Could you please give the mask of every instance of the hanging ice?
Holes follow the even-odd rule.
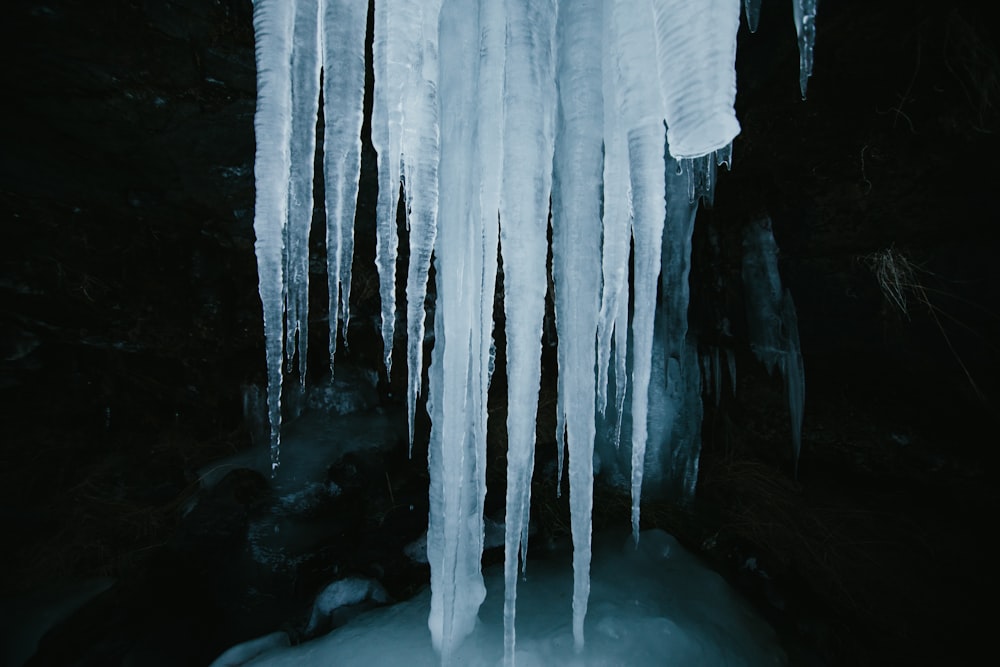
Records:
[[[349,323],[349,302],[354,243],[354,226],[360,171],[364,84],[364,39],[367,17],[367,6],[354,0],[321,0],[323,30],[321,34],[323,49],[324,122],[325,126],[323,160],[325,189],[327,266],[329,309],[329,346],[332,371],[339,319],[345,342]]]
[[[815,39],[815,20],[818,0],[793,0],[793,13],[798,40],[800,60],[800,90],[803,98],[806,98],[807,83],[812,74],[813,64],[813,54]]]
[[[606,409],[609,366],[611,362],[612,335],[616,342],[616,411],[618,418],[614,445],[619,443],[626,385],[625,368],[625,352],[627,348],[628,306],[628,259],[631,235],[631,211],[627,140],[621,114],[621,105],[618,69],[619,55],[615,48],[617,33],[613,24],[615,2],[604,1],[602,21],[612,29],[605,29],[602,42],[602,76],[604,111],[604,142],[602,271],[603,283],[598,324],[598,358],[597,407],[603,415]]]
[[[596,412],[606,413],[613,369],[616,448],[624,421],[629,424],[633,529],[638,534],[644,469],[675,482],[690,495],[697,472],[701,403],[697,348],[686,321],[692,231],[698,199],[712,199],[716,164],[729,163],[732,138],[740,131],[735,115],[735,52],[741,0],[376,0],[374,10],[372,141],[378,155],[377,246],[385,367],[390,373],[396,314],[397,208],[403,187],[409,258],[406,281],[407,395],[410,441],[422,386],[425,304],[430,263],[435,262],[434,344],[428,387],[430,495],[428,554],[433,589],[429,624],[435,645],[447,661],[473,627],[484,593],[481,571],[488,389],[494,362],[493,315],[495,285],[502,278],[508,391],[504,630],[506,662],[513,663],[517,575],[526,557],[546,289],[549,214],[559,367],[557,426],[559,470],[568,445],[574,561],[573,629],[576,648],[581,649],[589,592],[590,530]],[[314,205],[313,176],[319,98],[323,100],[323,151],[331,364],[339,332],[347,336],[355,207],[359,174],[367,3],[356,0],[254,0],[258,76],[255,234],[266,343],[272,466],[278,466],[283,362],[305,377],[308,349],[308,240]],[[754,313],[779,313],[784,330],[764,329],[759,355],[784,373],[798,449],[803,381],[791,300],[786,293],[777,301],[762,296]],[[794,0],[804,85],[811,67],[816,0]],[[777,271],[766,248],[748,261],[746,283],[766,286]],[[745,0],[748,23],[754,29],[760,2]],[[718,360],[711,362],[713,384],[721,377]]]
[[[291,83],[290,79],[294,4],[259,0],[254,7],[254,22],[258,79],[257,107],[254,120],[256,140],[255,169],[255,252],[257,258],[260,296],[262,304],[267,363],[267,397],[270,432],[271,468],[275,469],[279,464],[285,279],[284,272],[286,253],[284,238],[288,209],[291,127]]]
[[[534,462],[535,427],[540,375],[542,326],[547,279],[546,274],[547,225],[554,144],[553,130],[555,97],[553,46],[556,14],[555,0],[506,0],[506,63],[504,71],[502,177],[500,196],[500,241],[503,266],[504,301],[508,394],[507,438],[508,442],[505,541],[505,655],[513,659],[516,583],[519,561],[526,545],[532,473]]]
[[[761,0],[744,0],[744,11],[749,30],[752,32],[756,32],[759,21]]]
[[[796,470],[800,454],[804,398],[804,371],[798,331],[796,312],[790,291],[782,288],[777,262],[778,248],[774,238],[770,219],[766,217],[751,223],[746,227],[744,236],[742,274],[751,347],[757,357],[770,372],[779,371],[783,379],[790,413],[793,451]]]
[[[298,0],[285,2],[257,0],[254,10],[258,80],[258,98],[255,125],[257,148],[255,159],[256,204],[254,224],[261,300],[263,305],[268,373],[268,410],[271,429],[271,469],[279,465],[282,370],[283,356],[291,367],[297,344],[298,367],[301,379],[305,381],[308,334],[308,242],[313,206],[312,188],[321,66],[324,74],[325,125],[324,158],[330,298],[331,365],[339,319],[343,319],[346,332],[355,206],[358,187],[363,93],[365,8],[349,0]]]
[[[735,70],[736,38],[739,24],[740,0],[703,0],[697,3],[686,0],[653,0],[657,41],[656,50],[665,107],[668,139],[672,156],[676,159],[703,157],[726,147],[740,131],[734,108],[736,88]]]
[[[435,345],[432,358],[428,404],[432,422],[429,447],[430,505],[427,551],[433,591],[429,624],[434,643],[446,662],[475,625],[477,611],[486,594],[480,569],[483,544],[483,504],[485,497],[485,434],[483,342],[491,331],[480,315],[485,251],[479,192],[482,171],[478,149],[478,83],[480,54],[478,6],[465,0],[445,0],[440,11],[440,63],[463,63],[462,67],[443,66],[440,71],[440,102],[450,112],[441,114],[440,170],[441,192],[436,259],[437,306],[435,310]]]
[[[317,140],[315,128],[320,98],[322,45],[320,27],[320,0],[300,0],[294,7],[293,39],[295,46],[292,54],[291,73],[291,108],[289,197],[288,220],[285,229],[287,286],[286,291],[286,331],[285,356],[289,373],[293,370],[294,358],[297,354],[300,383],[305,384],[308,352],[309,235],[313,218],[313,177]]]
[[[583,648],[583,625],[587,607],[591,550],[591,519],[593,500],[593,454],[595,430],[595,391],[596,343],[601,277],[593,268],[600,266],[602,153],[604,126],[601,35],[602,0],[581,0],[559,5],[557,28],[557,58],[558,106],[553,174],[552,220],[553,270],[556,321],[559,334],[558,352],[559,406],[568,444],[571,518],[574,553],[573,633],[577,650]]]

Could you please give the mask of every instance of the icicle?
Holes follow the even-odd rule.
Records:
[[[813,55],[815,39],[815,20],[817,8],[817,0],[793,0],[793,13],[798,41],[800,60],[800,88],[802,99],[806,98],[807,85],[813,69]]]
[[[790,412],[793,452],[796,470],[800,453],[804,398],[804,373],[795,308],[789,291],[782,288],[777,262],[778,248],[774,238],[770,219],[766,217],[749,224],[744,232],[742,274],[746,300],[747,316],[751,347],[755,355],[772,374],[777,369],[782,375]]]
[[[482,324],[480,320],[483,274],[484,236],[481,224],[477,123],[480,40],[467,37],[479,34],[478,6],[465,0],[445,0],[440,11],[440,63],[463,63],[462,67],[443,65],[438,76],[441,106],[449,111],[440,115],[440,171],[441,193],[435,256],[437,300],[429,404],[433,421],[429,446],[430,489],[430,513],[427,550],[431,571],[432,600],[428,622],[434,644],[446,665],[476,622],[476,615],[485,595],[481,569],[483,538],[483,505],[485,498],[485,426],[482,422],[484,394],[482,377]]]
[[[499,266],[499,216],[502,161],[497,157],[503,155],[503,97],[506,27],[504,2],[493,0],[480,3],[480,51],[481,55],[479,85],[479,154],[482,166],[480,194],[481,221],[483,232],[483,274],[480,319],[482,329],[483,396],[487,396],[495,364],[496,348],[493,333],[493,323],[497,277]],[[483,400],[483,424],[487,422],[487,401]]]
[[[561,406],[564,411],[568,449],[574,577],[573,628],[575,648],[580,652],[584,644],[583,628],[590,588],[591,520],[593,501],[593,462],[595,427],[595,393],[596,343],[601,277],[593,268],[601,263],[601,221],[602,143],[605,119],[603,106],[601,32],[603,21],[601,0],[579,0],[572,3],[560,3],[557,27],[557,51],[558,111],[553,173],[552,221],[553,233],[553,263]]]
[[[660,80],[664,97],[668,139],[672,156],[678,159],[702,157],[729,144],[739,132],[740,127],[734,112],[736,85],[735,71],[736,39],[739,24],[740,0],[703,0],[697,3],[686,0],[653,0]]]
[[[606,28],[611,25],[613,2],[605,1],[603,10],[604,32],[602,75],[604,106],[603,236],[602,261],[603,284],[598,325],[598,360],[597,405],[602,415],[606,412],[608,376],[611,361],[612,334],[621,339],[620,348],[625,349],[627,336],[627,320],[621,328],[616,325],[621,300],[625,302],[625,319],[627,319],[629,248],[631,225],[627,140],[621,117],[617,75],[612,42],[614,31]],[[625,388],[618,377],[616,385],[620,394]]]
[[[324,168],[325,182],[327,270],[329,305],[329,342],[331,373],[333,369],[339,319],[342,323],[342,331],[346,343],[349,322],[349,301],[354,242],[354,225],[360,173],[361,147],[360,135],[363,118],[364,78],[364,40],[367,18],[367,6],[354,0],[324,0],[323,66],[324,70]]]
[[[617,450],[620,446],[621,436],[628,382],[627,368],[628,324],[628,298],[620,298],[618,305],[618,311],[615,317],[614,350],[614,356],[616,391],[616,422],[614,434],[614,445]]]
[[[321,75],[321,29],[319,0],[300,0],[294,5],[293,48],[291,56],[291,103],[289,199],[285,257],[287,282],[286,291],[285,355],[288,372],[292,371],[297,349],[299,378],[303,387],[306,379],[308,348],[309,240],[314,204],[313,188],[316,147],[316,123],[319,106]]]
[[[505,4],[496,0],[487,0],[480,3],[480,36],[479,109],[478,146],[481,169],[479,197],[482,235],[482,275],[479,317],[480,335],[480,376],[482,438],[484,443],[488,424],[488,392],[495,364],[496,348],[493,333],[496,289],[499,267],[500,236],[499,217],[501,190],[502,161],[497,157],[503,155],[503,97],[505,62],[506,16]],[[522,548],[527,549],[528,503],[524,507]]]
[[[508,443],[505,553],[505,602],[504,606],[505,654],[512,661],[514,641],[514,614],[518,560],[526,530],[521,524],[527,517],[530,504],[530,484],[534,458],[535,426],[540,379],[541,335],[545,308],[547,228],[553,148],[553,125],[555,101],[553,40],[555,25],[555,1],[507,0],[506,57],[503,109],[504,113],[503,169],[500,208],[500,231],[503,266],[508,392]]]
[[[616,0],[613,17],[616,38],[613,47],[619,80],[620,108],[627,134],[633,216],[634,258],[632,340],[632,516],[633,534],[638,540],[641,491],[647,434],[648,390],[650,376],[657,287],[665,206],[663,101],[656,86],[648,86],[649,74],[658,68],[652,13],[647,5]]]
[[[422,388],[423,352],[425,325],[425,303],[431,256],[437,231],[439,188],[439,150],[438,71],[439,63],[437,41],[441,0],[429,0],[420,7],[420,24],[407,28],[415,34],[415,51],[405,99],[402,141],[403,166],[409,237],[409,261],[406,287],[407,303],[407,396],[409,445],[412,451],[416,406]]]
[[[751,33],[755,33],[758,27],[759,21],[761,0],[744,0],[744,11],[748,27]]]
[[[284,233],[288,212],[291,117],[291,63],[294,4],[278,0],[258,0],[254,6],[254,22],[258,87],[257,104],[254,122],[257,141],[255,160],[255,177],[256,195],[254,225],[260,296],[263,309],[268,385],[267,395],[270,430],[270,453],[272,473],[280,463],[280,432],[283,347],[284,285]]]
[[[376,208],[376,262],[379,276],[384,364],[389,375],[391,367],[396,311],[396,262],[398,245],[397,214],[401,174],[401,162],[402,114],[412,55],[412,26],[418,16],[419,4],[416,0],[381,0],[375,3],[375,18],[373,51],[374,95],[371,124],[372,142],[378,156],[378,192]]]

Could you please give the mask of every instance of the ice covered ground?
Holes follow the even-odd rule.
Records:
[[[643,531],[638,549],[624,532],[595,536],[591,594],[586,626],[586,646],[582,654],[574,653],[571,608],[573,585],[569,545],[558,547],[528,563],[527,578],[519,585],[516,658],[519,665],[783,665],[786,659],[773,630],[717,574],[703,565],[671,536],[659,530]],[[436,666],[441,663],[426,626],[431,594],[429,588],[408,601],[367,612],[329,634],[300,646],[287,647],[287,638],[279,633],[230,649],[212,667],[243,665],[265,666],[378,665]],[[503,658],[503,572],[500,566],[485,570],[487,593],[475,629],[454,656],[455,665],[500,665]]]

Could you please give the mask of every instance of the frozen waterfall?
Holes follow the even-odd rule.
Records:
[[[447,662],[473,628],[486,592],[481,567],[486,469],[487,394],[494,362],[493,302],[498,273],[502,274],[508,392],[504,634],[505,663],[514,661],[516,588],[527,548],[550,232],[559,365],[557,428],[560,468],[567,451],[574,550],[573,631],[576,648],[582,650],[590,584],[595,422],[612,405],[616,447],[625,410],[629,409],[633,532],[638,540],[644,465],[655,454],[690,494],[696,477],[701,405],[698,354],[686,320],[692,230],[699,198],[712,196],[716,164],[729,163],[731,143],[740,130],[734,113],[736,40],[742,0],[374,0],[372,141],[378,154],[377,249],[385,365],[389,372],[396,320],[397,205],[403,187],[409,246],[406,280],[407,392],[410,442],[421,387],[427,285],[433,260],[436,289],[427,407],[431,420],[428,552],[432,586],[429,626],[435,647]],[[331,369],[339,331],[346,337],[361,147],[367,3],[357,0],[254,0],[257,70],[255,235],[266,344],[272,468],[279,466],[282,375],[296,369],[305,382],[308,330],[309,231],[312,218],[316,118],[322,100],[325,129],[321,144],[325,196]],[[793,0],[802,57],[802,92],[811,69],[816,0]],[[755,28],[760,2],[746,0],[747,21]]]

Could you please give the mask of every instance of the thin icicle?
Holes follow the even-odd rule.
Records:
[[[503,171],[500,205],[508,390],[508,438],[505,549],[505,601],[504,608],[505,654],[508,664],[513,660],[515,607],[518,563],[530,501],[530,486],[534,457],[535,430],[540,374],[542,324],[545,310],[547,226],[551,180],[555,96],[553,40],[556,7],[554,0],[507,0],[506,60],[503,107],[504,113]]]
[[[415,0],[381,0],[375,3],[375,18],[373,52],[374,94],[371,125],[372,142],[378,156],[378,192],[376,208],[376,263],[379,275],[384,365],[388,375],[391,371],[396,311],[396,263],[398,247],[397,214],[401,174],[401,146],[403,101],[409,74],[410,42],[407,38],[419,5]]]
[[[329,343],[331,372],[333,368],[339,320],[342,324],[342,333],[346,343],[349,320],[349,301],[354,242],[354,226],[360,171],[364,86],[364,40],[367,18],[367,6],[354,0],[323,0],[324,10],[323,62],[324,72],[324,168],[325,182],[327,269],[329,308]]]
[[[657,287],[660,265],[660,252],[665,214],[665,199],[663,101],[657,87],[648,85],[650,73],[658,70],[652,11],[648,5],[616,0],[613,18],[616,34],[614,45],[619,81],[620,107],[628,138],[628,153],[633,211],[634,267],[633,281],[634,309],[632,320],[632,466],[631,473],[633,534],[638,540],[641,491],[647,434],[648,390],[650,376]]]
[[[627,339],[626,328],[616,328],[620,300],[627,302],[629,247],[631,226],[630,213],[627,139],[621,117],[618,86],[617,63],[614,57],[612,40],[615,32],[606,28],[603,33],[602,72],[604,107],[603,237],[602,260],[603,283],[598,328],[598,355],[597,406],[603,416],[606,411],[608,375],[611,359],[612,334]],[[605,26],[611,26],[613,2],[605,1],[603,15]]]
[[[425,303],[431,258],[437,231],[439,188],[439,168],[438,31],[438,20],[442,0],[431,0],[421,5],[420,24],[408,28],[416,34],[414,60],[407,89],[402,136],[403,167],[409,236],[409,261],[406,287],[407,303],[407,396],[409,445],[412,450],[417,400],[422,390],[423,352],[425,325]]]
[[[621,435],[624,416],[628,382],[627,366],[628,350],[628,298],[620,298],[615,318],[614,349],[614,357],[616,392],[616,421],[614,435],[614,445],[617,450],[620,446]]]
[[[313,189],[315,157],[317,144],[316,123],[319,106],[321,78],[321,29],[319,0],[298,0],[294,7],[293,48],[291,55],[291,98],[290,163],[288,219],[285,229],[286,295],[285,331],[286,335],[285,352],[287,370],[292,371],[297,353],[299,378],[303,387],[306,379],[308,350],[309,236],[313,217],[314,199]]]
[[[284,231],[288,213],[288,176],[290,167],[292,31],[294,22],[294,4],[278,0],[258,0],[254,6],[254,20],[258,92],[254,123],[256,136],[255,177],[256,194],[254,224],[260,295],[263,311],[268,384],[267,397],[270,428],[270,455],[272,474],[280,464],[281,397],[283,354],[284,288]]]
[[[748,27],[751,33],[756,32],[759,23],[761,0],[744,0],[744,12]]]
[[[799,81],[802,98],[805,99],[808,81],[812,74],[813,64],[813,56],[815,40],[815,22],[818,0],[793,0],[793,13],[798,40],[800,67]]]

